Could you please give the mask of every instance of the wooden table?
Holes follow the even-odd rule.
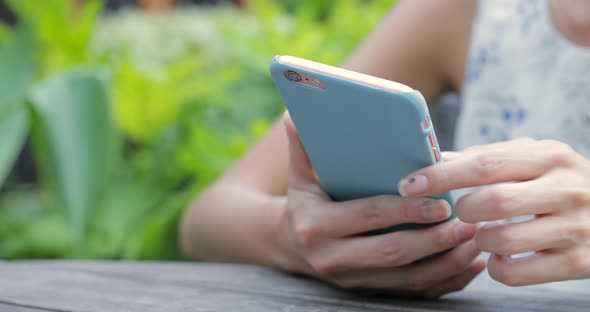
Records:
[[[453,294],[436,301],[418,301],[395,299],[380,299],[363,297],[339,290],[318,282],[256,266],[199,263],[62,262],[0,262],[0,311],[30,312],[35,311],[255,311],[430,311],[436,310],[477,311],[590,311],[590,282],[571,282],[519,288],[511,288],[492,281],[486,274],[482,274],[463,292]]]

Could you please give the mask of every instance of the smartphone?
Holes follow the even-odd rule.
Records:
[[[442,162],[438,144],[426,102],[420,92],[402,84],[371,76],[291,56],[275,56],[270,63],[270,71],[275,84],[289,112],[307,154],[318,177],[322,189],[335,201],[344,201],[387,194],[399,195],[397,188],[399,180],[421,168]],[[367,234],[379,234],[398,230],[422,228],[433,224],[402,224]],[[431,197],[447,200],[453,208],[454,201],[450,192]],[[455,216],[454,210],[450,218]]]

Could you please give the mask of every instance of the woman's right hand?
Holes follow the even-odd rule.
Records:
[[[369,236],[361,235],[365,232],[404,223],[432,223],[446,220],[451,213],[449,205],[446,201],[423,198],[408,198],[386,195],[343,202],[333,202],[320,186],[289,115],[285,114],[284,122],[289,141],[290,159],[287,206],[278,228],[280,244],[288,256],[287,270],[310,275],[344,288],[365,289],[394,295],[435,298],[450,292],[462,289],[485,268],[485,262],[478,258],[479,252],[472,240],[477,226],[454,220],[425,229],[400,231],[379,235]],[[423,259],[427,256],[450,249],[452,250],[439,256]]]

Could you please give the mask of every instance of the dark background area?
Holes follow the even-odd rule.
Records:
[[[4,0],[0,0],[0,19],[12,25],[16,22],[16,17],[10,11],[5,3],[5,1]]]

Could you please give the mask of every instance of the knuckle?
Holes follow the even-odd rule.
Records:
[[[587,220],[584,220],[584,222],[580,222],[572,223],[568,224],[561,236],[562,241],[572,244],[588,241],[590,238],[590,224],[586,224]]]
[[[384,208],[387,204],[387,196],[379,196],[369,201],[365,201],[361,207],[362,220],[366,223],[367,227],[377,229],[386,227],[385,221],[383,217]]]
[[[582,253],[575,251],[571,251],[565,254],[565,266],[568,272],[568,276],[573,277],[585,276],[590,270],[590,262],[587,257],[585,257]]]
[[[383,260],[387,266],[401,266],[407,264],[408,262],[403,251],[402,242],[402,238],[396,233],[383,236],[382,245],[378,247],[381,254]]]
[[[433,228],[433,241],[441,250],[454,245],[457,243],[457,240],[453,230],[447,226]]]
[[[337,264],[332,259],[318,258],[313,258],[309,260],[308,261],[309,265],[316,274],[320,276],[325,276],[329,274],[334,272],[337,268]]]
[[[321,227],[317,224],[313,222],[309,221],[301,222],[295,226],[295,233],[297,240],[301,246],[308,247],[312,247],[315,243],[320,235],[321,231]]]
[[[590,192],[588,189],[582,188],[574,188],[566,190],[564,195],[567,201],[571,203],[576,207],[581,207],[590,205]]]
[[[317,203],[314,197],[310,194],[306,192],[297,191],[289,190],[288,199],[288,209],[291,214],[295,215],[300,213],[304,213],[309,210],[310,207],[314,207]]]
[[[397,209],[401,210],[400,211],[399,216],[400,220],[397,221],[411,222],[414,221],[419,220],[421,215],[418,211],[420,211],[423,207],[431,205],[433,201],[428,199],[424,200],[424,199],[415,200],[417,199],[403,199]]]
[[[575,152],[571,146],[565,143],[559,141],[549,140],[543,141],[543,142],[548,150],[551,151],[550,159],[552,164],[558,166],[567,166],[571,165],[574,159]]]
[[[475,172],[478,177],[483,180],[488,180],[493,177],[496,171],[503,165],[503,162],[498,156],[488,153],[484,154],[481,154],[476,157],[476,165]]]
[[[510,217],[514,207],[519,204],[519,198],[513,194],[510,193],[501,188],[498,187],[494,189],[490,189],[487,202],[490,206],[491,212],[495,218],[500,219],[506,218]]]

